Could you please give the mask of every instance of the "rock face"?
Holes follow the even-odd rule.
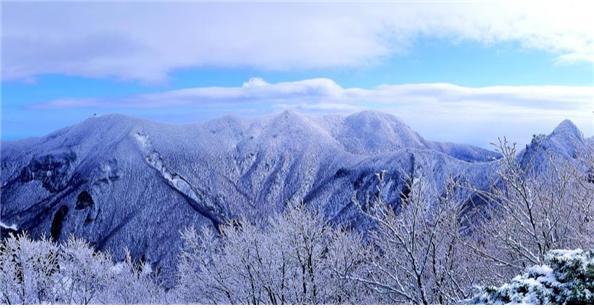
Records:
[[[353,200],[363,203],[377,193],[377,187],[382,186],[383,199],[397,207],[404,189],[406,176],[418,171],[427,178],[437,195],[442,191],[448,177],[463,178],[480,187],[488,184],[494,176],[497,154],[476,147],[427,141],[395,117],[375,112],[364,112],[345,117],[338,116],[314,118],[291,112],[284,112],[273,117],[249,120],[226,117],[202,124],[184,125],[169,125],[117,115],[111,115],[89,119],[80,124],[57,131],[47,136],[2,144],[2,188],[0,220],[5,226],[14,224],[34,236],[46,235],[58,241],[65,240],[70,235],[84,238],[98,248],[110,251],[117,258],[122,258],[126,246],[133,256],[160,268],[170,283],[180,243],[179,232],[188,226],[217,228],[221,224],[242,217],[257,219],[301,201],[320,210],[333,221],[364,227],[365,222]],[[565,137],[575,133],[571,123],[565,123],[549,137],[552,150],[571,155],[573,150],[566,148],[578,141],[565,142]],[[471,198],[462,194],[459,198]]]

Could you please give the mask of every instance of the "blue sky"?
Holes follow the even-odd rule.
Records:
[[[2,15],[2,141],[44,135],[56,129],[79,122],[94,113],[104,114],[116,112],[163,121],[185,123],[205,120],[227,114],[256,115],[274,112],[287,108],[309,113],[348,113],[366,109],[376,109],[395,114],[429,139],[470,143],[485,146],[499,136],[505,135],[526,143],[533,133],[550,131],[562,119],[571,118],[588,136],[594,134],[593,109],[593,38],[584,2],[576,2],[573,9],[542,6],[540,11],[527,4],[513,7],[512,2],[456,4],[438,2],[421,4],[403,3],[361,6],[337,3],[315,4],[214,4],[196,3],[174,4],[111,3],[75,4],[45,3],[36,5],[13,3],[4,4]]]

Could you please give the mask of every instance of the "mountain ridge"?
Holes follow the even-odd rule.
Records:
[[[242,217],[257,220],[301,201],[319,210],[333,221],[363,228],[368,223],[353,202],[363,203],[381,187],[385,201],[397,208],[408,176],[425,176],[435,195],[442,193],[445,181],[451,177],[463,178],[484,189],[496,174],[494,153],[486,150],[474,153],[473,147],[427,141],[395,117],[375,112],[362,113],[344,117],[313,118],[288,110],[274,116],[257,119],[226,117],[198,124],[166,124],[120,115],[108,115],[90,119],[40,138],[2,144],[2,189],[0,219],[5,225],[15,225],[37,237],[45,234],[58,241],[64,240],[71,234],[84,238],[98,248],[111,250],[116,258],[122,258],[126,246],[134,258],[142,259],[170,274],[174,272],[177,250],[180,246],[179,232],[188,226],[217,228],[220,224]],[[568,136],[559,132],[546,138],[553,140],[548,148],[534,147],[534,152],[555,151],[564,154],[573,143],[558,142]],[[458,158],[465,151],[472,152],[465,161]],[[367,140],[374,140],[366,152]],[[462,193],[460,198],[470,197],[469,193]],[[383,173],[381,182],[377,173]]]

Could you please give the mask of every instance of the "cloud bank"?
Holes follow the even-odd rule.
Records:
[[[509,86],[465,87],[446,83],[382,85],[370,89],[342,87],[331,79],[321,78],[289,82],[269,83],[259,78],[252,78],[238,87],[201,87],[132,96],[119,99],[63,99],[37,104],[33,108],[40,110],[88,109],[96,111],[147,110],[170,112],[181,110],[187,114],[211,113],[220,115],[230,111],[241,114],[249,114],[252,109],[257,113],[273,112],[285,109],[294,109],[309,113],[349,113],[367,109],[372,109],[393,113],[430,138],[445,141],[457,141],[485,145],[501,136],[511,136],[524,143],[535,132],[547,132],[564,119],[571,119],[590,137],[594,132],[593,112],[594,87],[562,86]]]
[[[594,29],[591,25],[592,5],[587,1],[565,1],[430,2],[356,3],[255,3],[149,2],[55,2],[3,3],[2,18],[2,79],[7,80],[27,80],[43,74],[61,74],[92,77],[108,77],[155,82],[166,80],[171,70],[196,67],[247,67],[268,70],[301,70],[374,65],[386,58],[406,51],[421,37],[443,38],[453,41],[469,41],[491,44],[514,42],[524,47],[544,50],[556,55],[558,63],[594,62]]]

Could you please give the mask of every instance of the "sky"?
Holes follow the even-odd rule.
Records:
[[[75,124],[95,114],[119,113],[171,123],[199,122],[229,114],[241,116],[258,116],[290,109],[312,115],[332,113],[347,114],[370,109],[394,114],[428,139],[472,144],[487,147],[499,137],[505,136],[521,144],[529,142],[533,134],[550,132],[563,119],[570,119],[588,136],[594,135],[594,31],[590,21],[594,5],[587,1],[463,1],[303,2],[221,2],[182,1],[178,2],[102,1],[88,2],[2,1],[1,53],[1,140],[13,140],[44,135],[63,127]]]

